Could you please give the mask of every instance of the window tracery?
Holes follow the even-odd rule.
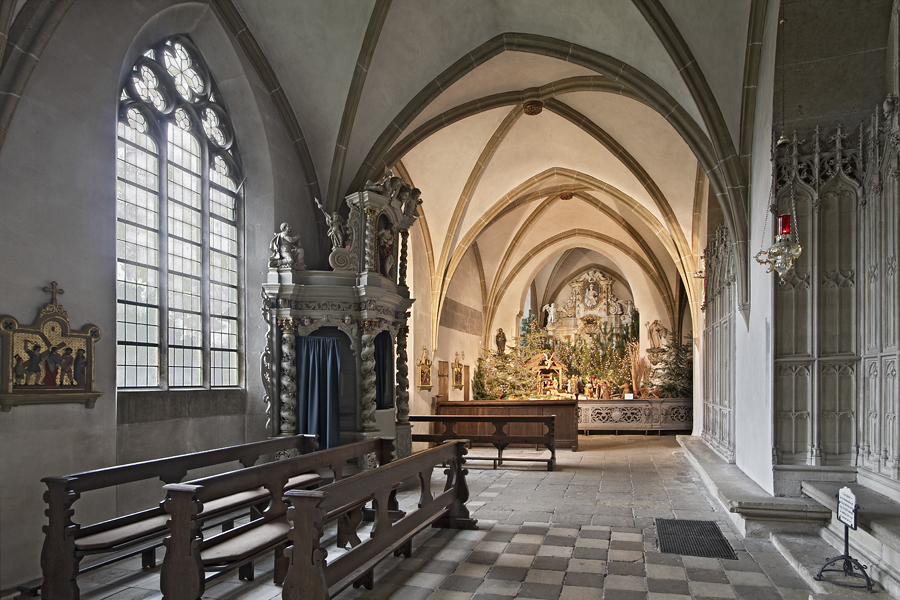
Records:
[[[214,91],[214,83],[196,48],[185,36],[174,36],[155,45],[137,60],[120,94],[117,133],[117,379],[119,388],[229,387],[239,384],[238,318],[240,185],[240,164],[228,113]]]

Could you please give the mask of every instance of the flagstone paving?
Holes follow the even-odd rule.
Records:
[[[769,541],[744,539],[733,529],[723,509],[710,498],[673,436],[600,436],[582,437],[580,452],[558,451],[558,465],[552,473],[539,464],[515,463],[509,468],[469,467],[470,500],[467,504],[480,529],[471,531],[431,529],[415,537],[413,558],[388,558],[376,569],[374,590],[347,588],[338,599],[445,600],[507,600],[514,598],[581,600],[681,600],[693,599],[806,600],[811,591]],[[658,553],[654,517],[715,520],[739,557],[737,561]],[[158,597],[158,570],[134,574],[134,561],[79,578],[83,600],[140,600]],[[238,581],[236,574],[207,589],[204,598],[268,600],[280,597],[281,590],[272,583],[272,558],[258,565],[255,582]],[[417,502],[416,489],[401,493],[401,508]],[[509,450],[505,454],[524,456],[529,451]]]

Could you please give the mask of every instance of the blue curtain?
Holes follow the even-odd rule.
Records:
[[[376,408],[380,410],[394,407],[394,356],[392,339],[389,332],[384,331],[378,334],[374,340],[375,352],[376,398]]]
[[[340,395],[340,356],[339,341],[333,338],[297,336],[298,432],[317,435],[320,448],[331,448],[340,445],[339,407]]]

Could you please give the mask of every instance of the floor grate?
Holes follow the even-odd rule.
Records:
[[[655,518],[660,553],[665,553],[701,557],[738,560],[731,546],[721,532],[716,522],[710,521],[671,519]]]

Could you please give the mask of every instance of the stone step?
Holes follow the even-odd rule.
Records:
[[[771,540],[778,550],[806,582],[814,592],[809,598],[816,600],[829,600],[865,598],[872,600],[889,600],[891,597],[877,581],[872,594],[863,588],[845,588],[826,581],[817,581],[815,577],[821,567],[831,558],[840,555],[841,551],[837,550],[820,537],[815,535],[798,533],[778,532],[772,534]]]
[[[831,518],[831,512],[814,500],[807,498],[788,498],[772,496],[747,475],[737,465],[724,462],[701,438],[690,436],[678,436],[677,441],[684,448],[686,457],[698,473],[707,487],[722,504],[734,524],[745,537],[768,538],[771,533],[778,531],[788,531],[815,534]]]

